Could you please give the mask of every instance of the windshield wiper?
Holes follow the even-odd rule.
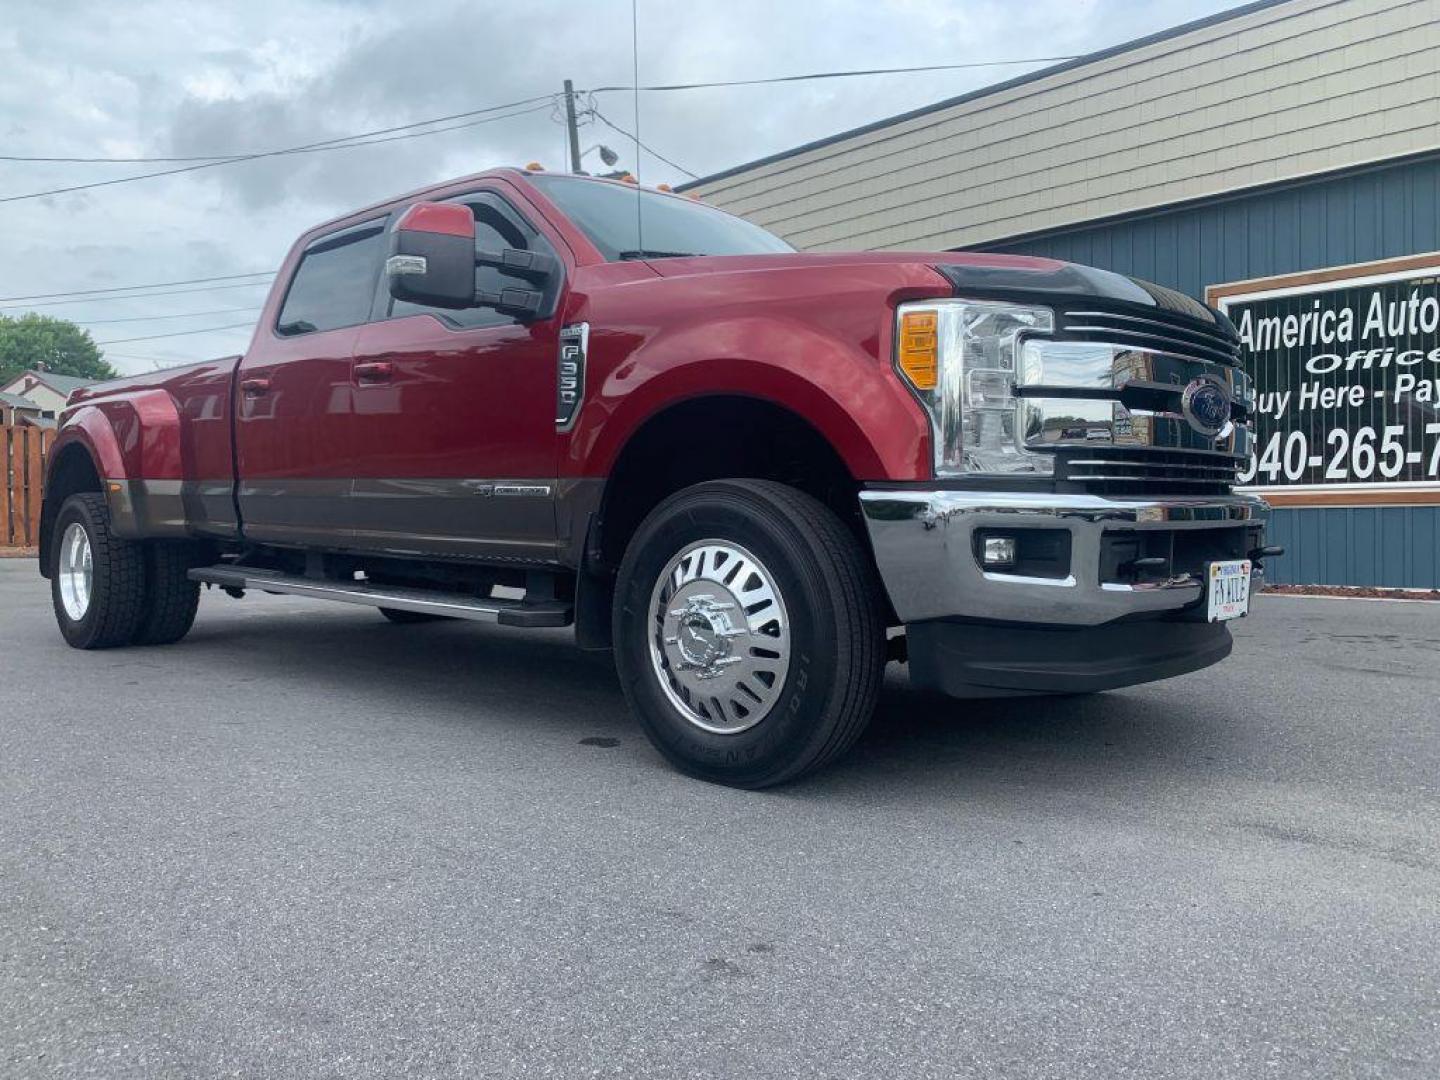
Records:
[[[618,253],[618,259],[623,260],[640,260],[654,258],[704,257],[699,253],[667,251],[648,249],[623,250]]]

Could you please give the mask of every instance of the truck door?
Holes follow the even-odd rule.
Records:
[[[372,312],[385,249],[385,217],[361,224],[350,226],[312,240],[302,252],[278,311],[268,326],[261,326],[239,368],[236,395],[236,466],[239,478],[237,495],[245,535],[250,539],[344,547],[356,451],[352,395],[353,350],[360,329]]]
[[[528,321],[487,308],[447,311],[391,299],[386,293],[376,319],[361,331],[355,345],[351,389],[359,450],[355,463],[352,514],[356,547],[382,551],[539,559],[553,558],[557,547],[555,510],[559,441],[554,419],[560,318],[555,314]],[[500,192],[489,190],[458,197],[475,215],[477,248],[539,249],[556,256],[563,242],[549,237]],[[519,282],[485,266],[477,269],[477,287],[490,292]]]

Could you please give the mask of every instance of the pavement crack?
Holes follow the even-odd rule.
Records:
[[[1392,848],[1344,837],[1328,836],[1297,827],[1261,821],[1236,821],[1231,823],[1232,827],[1259,837],[1277,842],[1318,847],[1382,860],[1411,869],[1434,870],[1438,867],[1433,860],[1403,849]]]

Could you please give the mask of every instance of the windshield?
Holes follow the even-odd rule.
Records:
[[[689,255],[736,255],[793,252],[792,246],[758,226],[708,206],[686,199],[629,186],[557,174],[536,174],[528,178],[568,216],[609,262],[629,258],[654,258]]]

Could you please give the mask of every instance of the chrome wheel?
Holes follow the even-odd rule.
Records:
[[[62,538],[58,571],[60,597],[67,617],[77,623],[84,618],[90,607],[94,580],[93,557],[89,538],[81,523],[75,522],[68,526]]]
[[[789,623],[784,601],[770,571],[752,553],[728,541],[706,540],[692,543],[670,560],[653,589],[650,606],[650,655],[655,674],[672,705],[693,725],[716,734],[735,734],[755,726],[771,711],[784,685],[790,659]]]

